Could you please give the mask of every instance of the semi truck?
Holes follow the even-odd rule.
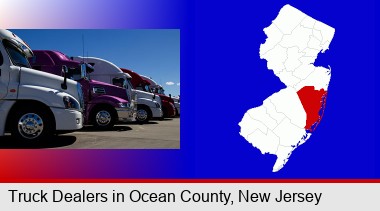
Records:
[[[138,98],[139,105],[141,105],[140,114],[142,117],[147,117],[148,119],[153,118],[161,118],[163,117],[162,106],[161,98],[159,96],[154,94],[149,91],[149,82],[143,79],[142,79],[140,75],[128,69],[124,68],[120,68],[123,72],[128,74],[131,75],[132,79],[131,78],[131,83],[137,95],[137,100]],[[148,104],[152,99],[156,100],[158,105],[156,107],[160,106],[160,109],[157,109],[153,108],[153,109],[149,108]],[[144,102],[147,101],[147,103]],[[156,114],[153,113],[156,112]]]
[[[80,84],[67,78],[68,68],[64,66],[60,68],[63,73],[64,77],[38,71],[31,68],[28,58],[33,57],[33,53],[30,47],[20,38],[10,31],[2,29],[0,31],[0,136],[6,135],[4,134],[9,131],[14,138],[31,144],[48,140],[54,134],[81,129],[83,125],[83,116],[82,114],[83,102],[82,90]]]
[[[172,97],[169,93],[169,97],[173,99],[176,111],[176,115],[179,116],[180,116],[180,95]]]
[[[90,74],[95,70],[91,65],[81,62],[71,60],[62,52],[50,50],[33,50],[34,57],[29,60],[34,69],[57,75],[61,75],[60,67],[64,65],[68,67],[68,77],[79,82],[82,86],[84,101],[84,124],[87,125],[91,124],[92,125],[99,129],[110,129],[117,121],[128,122],[136,121],[136,110],[133,102],[126,100],[126,92],[123,88],[113,85],[90,79],[87,74]]]
[[[178,101],[177,105],[174,100],[170,97],[166,96],[164,90],[162,86],[156,83],[153,79],[143,75],[141,75],[142,78],[150,83],[149,87],[152,93],[155,93],[159,95],[162,101],[164,113],[164,117],[174,117],[175,115],[179,115],[180,109],[180,105]]]
[[[163,116],[163,112],[161,108],[161,100],[159,96],[154,94],[145,92],[141,92],[135,89],[131,82],[132,78],[130,74],[124,72],[118,67],[114,64],[106,60],[94,57],[73,57],[73,60],[78,61],[84,61],[90,64],[94,67],[95,71],[91,75],[92,78],[103,82],[112,84],[130,89],[134,96],[137,101],[137,111],[136,120],[140,123],[144,123],[148,122],[152,118],[160,118]]]

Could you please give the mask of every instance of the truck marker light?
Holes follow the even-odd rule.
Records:
[[[10,89],[11,94],[12,93],[14,93],[18,90],[14,89]]]

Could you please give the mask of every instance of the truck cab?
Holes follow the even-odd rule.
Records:
[[[100,129],[108,129],[114,126],[117,121],[127,122],[136,120],[136,111],[134,108],[133,102],[125,99],[125,91],[123,88],[113,85],[94,80],[89,78],[88,75],[92,73],[94,69],[91,65],[81,62],[71,60],[64,54],[58,51],[46,50],[34,50],[33,52],[35,56],[29,60],[33,67],[33,68],[41,71],[51,73],[57,75],[61,75],[60,66],[68,66],[68,77],[79,82],[82,86],[84,101],[84,124],[91,124]]]
[[[68,67],[61,67],[59,71],[63,72],[64,77],[42,72],[32,69],[28,59],[33,57],[33,53],[29,46],[20,38],[13,33],[7,30],[0,30],[0,136],[4,136],[5,132],[9,131],[15,139],[21,140],[32,144],[41,141],[48,141],[52,134],[81,129],[83,125],[83,114],[82,116],[83,100],[81,86],[76,82],[67,78]]]
[[[140,123],[145,123],[149,121],[152,117],[162,117],[163,113],[161,109],[161,99],[156,95],[149,93],[145,93],[135,90],[131,82],[132,78],[130,74],[124,72],[118,67],[112,63],[108,61],[99,58],[93,57],[73,57],[73,61],[84,61],[94,66],[95,71],[91,74],[91,78],[107,83],[109,83],[125,88],[128,96],[132,96],[132,99],[136,100],[137,108],[137,113],[136,120]]]
[[[177,108],[175,105],[175,101],[170,97],[166,96],[164,90],[162,86],[157,84],[153,79],[146,76],[141,75],[141,77],[150,83],[150,85],[149,87],[152,93],[159,95],[162,101],[164,116],[165,117],[174,117],[175,115],[179,115],[180,107],[179,101],[177,104]]]
[[[140,119],[140,121],[144,121],[151,118],[159,118],[163,117],[162,106],[161,98],[157,95],[151,93],[149,87],[150,83],[142,78],[141,77],[140,75],[133,71],[125,68],[120,68],[123,72],[128,74],[131,75],[132,79],[131,78],[131,83],[137,96],[138,106],[139,104],[138,113],[138,119]]]

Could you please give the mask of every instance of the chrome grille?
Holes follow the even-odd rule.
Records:
[[[102,87],[93,87],[93,93],[98,94],[106,94],[106,92],[104,88]]]

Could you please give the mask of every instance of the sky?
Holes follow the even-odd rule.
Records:
[[[34,50],[57,50],[69,56],[83,56],[83,42],[84,44],[84,55],[86,56],[102,58],[111,62],[120,67],[131,69],[137,73],[143,75],[150,77],[158,83],[163,86],[167,95],[171,94],[177,97],[180,93],[180,31],[176,29],[160,29],[138,30],[62,30],[49,29],[45,30],[28,29],[24,30],[18,29],[11,30],[27,43]]]

